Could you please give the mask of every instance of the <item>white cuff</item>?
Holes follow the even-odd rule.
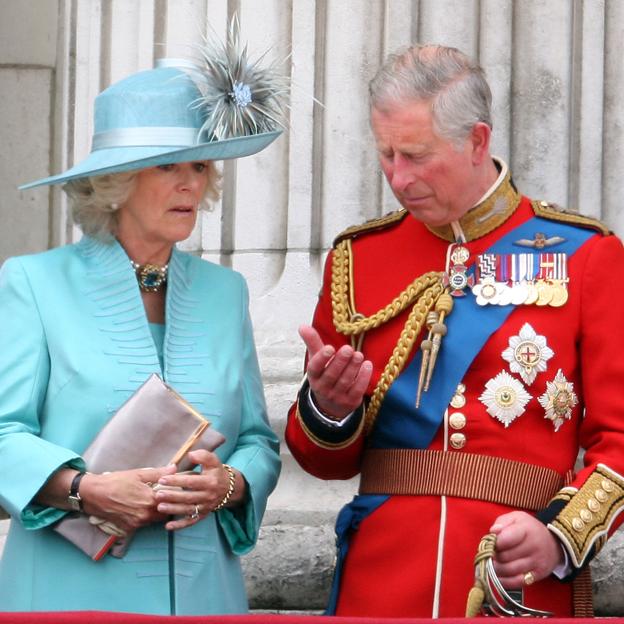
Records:
[[[560,546],[564,555],[564,560],[560,565],[556,566],[552,573],[557,579],[562,579],[568,576],[572,571],[572,567],[566,550],[562,543]]]
[[[334,420],[325,416],[316,405],[312,396],[311,389],[308,388],[307,396],[306,399],[308,404],[316,418],[324,424],[334,428],[341,428],[347,424],[356,412],[352,411],[340,420]]]

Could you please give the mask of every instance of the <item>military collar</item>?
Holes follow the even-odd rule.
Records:
[[[479,238],[491,232],[505,222],[513,213],[519,204],[521,197],[512,181],[508,166],[501,160],[494,157],[493,159],[500,173],[496,181],[476,205],[465,214],[458,222],[466,242]],[[435,235],[449,242],[456,242],[456,236],[451,225],[436,227],[427,225],[426,227]]]

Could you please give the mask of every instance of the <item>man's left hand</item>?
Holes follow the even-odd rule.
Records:
[[[515,511],[499,516],[489,530],[497,535],[494,568],[503,586],[509,589],[516,589],[549,576],[557,566],[564,563],[564,555],[560,544],[554,535],[539,520],[525,512]]]

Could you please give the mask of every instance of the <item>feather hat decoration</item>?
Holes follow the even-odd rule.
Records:
[[[201,129],[208,140],[223,140],[238,136],[247,136],[274,131],[285,126],[286,113],[289,85],[287,78],[277,70],[278,61],[263,67],[262,62],[266,59],[267,51],[254,61],[249,58],[247,46],[241,43],[239,19],[235,14],[231,21],[225,42],[219,41],[216,37],[206,38],[201,51],[204,70],[198,78],[206,93],[195,103],[207,117]]]

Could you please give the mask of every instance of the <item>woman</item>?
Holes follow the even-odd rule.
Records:
[[[191,235],[202,199],[218,197],[214,160],[244,156],[260,151],[280,134],[270,130],[274,91],[257,102],[252,77],[225,90],[193,66],[169,62],[129,77],[106,89],[97,99],[92,154],[67,172],[25,186],[64,183],[73,204],[73,215],[85,235],[80,242],[43,253],[7,260],[0,276],[0,503],[13,517],[0,566],[0,611],[105,610],[162,614],[239,613],[247,608],[239,557],[253,547],[269,493],[274,489],[279,470],[278,442],[268,423],[248,312],[248,291],[241,275],[177,250],[175,244]],[[152,373],[158,373],[204,415],[227,440],[214,452],[193,450],[188,457],[202,469],[190,474],[175,474],[175,465],[97,474],[89,473],[81,454],[107,421]],[[96,563],[53,530],[54,523],[74,508],[135,534],[123,559],[107,555]],[[219,108],[254,121],[237,136],[221,124]],[[152,488],[155,483],[174,488]]]

